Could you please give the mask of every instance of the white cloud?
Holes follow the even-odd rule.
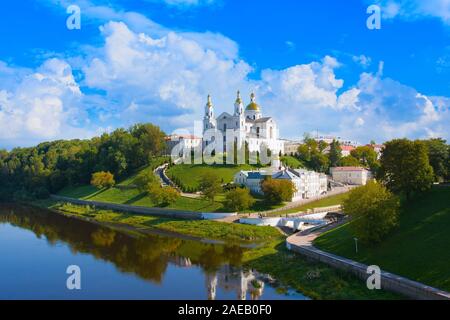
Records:
[[[373,60],[369,57],[364,55],[360,55],[358,56],[354,56],[352,57],[353,61],[357,63],[363,67],[364,68],[366,68],[370,66],[372,61]]]
[[[83,134],[84,130],[78,128],[77,124],[80,124],[80,117],[82,113],[80,102],[82,95],[73,77],[71,67],[64,61],[57,59],[48,60],[34,72],[23,74],[23,78],[10,85],[8,89],[3,86],[0,90],[0,144],[9,145],[13,142],[28,145],[43,139],[52,139],[60,137],[68,137]],[[0,80],[5,77],[5,73],[0,71]]]
[[[378,1],[382,8],[382,16],[387,19],[399,18],[407,20],[432,17],[441,19],[444,24],[450,25],[450,0],[382,0]],[[367,0],[368,3],[372,4],[374,2]]]

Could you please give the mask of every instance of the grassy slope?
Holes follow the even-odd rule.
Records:
[[[58,195],[86,200],[115,203],[132,205],[150,207],[156,206],[149,197],[141,193],[136,189],[129,187],[135,175],[117,184],[117,186],[112,188],[99,190],[92,186],[88,185],[65,188],[58,193]],[[247,165],[241,166],[198,166],[178,165],[170,168],[181,174],[179,176],[186,183],[197,183],[197,178],[203,172],[211,170],[221,178],[228,183],[228,179],[232,180],[235,173],[240,170],[247,170],[253,168]],[[173,204],[167,207],[172,209],[185,210],[201,212],[226,212],[227,210],[223,205],[225,198],[224,194],[221,194],[216,197],[214,204],[207,200],[181,197]],[[260,198],[256,198],[256,203],[248,210],[244,212],[256,212],[274,209],[283,205],[269,205]],[[147,167],[142,170],[147,170]]]
[[[184,188],[187,188],[197,190],[199,186],[199,179],[201,175],[208,172],[212,172],[220,178],[223,183],[228,183],[232,182],[235,174],[241,170],[251,170],[253,167],[249,165],[242,165],[238,166],[230,165],[196,165],[181,164],[181,165],[172,166],[172,167],[168,169],[167,173],[169,177],[175,177],[182,183]]]
[[[62,196],[71,197],[86,200],[123,204],[139,206],[152,207],[156,206],[148,196],[139,192],[137,189],[124,189],[114,188],[99,190],[91,186],[80,186],[78,187],[69,187],[64,189],[60,192],[58,194]],[[219,202],[212,203],[202,199],[194,199],[185,197],[181,197],[167,208],[203,212],[208,212],[223,211],[222,204]]]
[[[243,258],[244,265],[264,273],[270,274],[278,280],[282,286],[289,286],[312,298],[319,299],[394,299],[399,298],[397,295],[382,291],[374,291],[368,290],[363,282],[349,275],[335,270],[323,264],[309,262],[298,255],[289,251],[285,248],[284,239],[276,229],[271,227],[261,227],[206,221],[187,221],[146,216],[125,213],[107,210],[95,210],[86,206],[80,206],[51,202],[47,200],[39,204],[45,207],[55,209],[63,213],[85,217],[101,222],[112,222],[140,228],[153,228],[206,238],[230,241],[263,241],[265,245],[246,251]]]
[[[375,264],[386,270],[445,290],[450,291],[450,188],[435,188],[430,192],[410,202],[403,207],[399,227],[381,243],[373,247],[369,247],[359,244],[359,254],[355,254],[353,235],[348,224],[324,234],[316,240],[315,245],[324,250],[331,252],[368,264]]]
[[[305,168],[305,166],[303,162],[302,162],[298,159],[292,156],[282,156],[281,159],[282,163],[287,166],[296,169]]]

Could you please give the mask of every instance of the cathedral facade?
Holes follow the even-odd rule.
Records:
[[[233,114],[225,112],[216,118],[213,104],[209,95],[205,110],[205,115],[203,121],[203,127],[204,145],[208,145],[209,141],[205,137],[211,135],[211,132],[219,131],[222,135],[224,150],[228,144],[233,143],[233,141],[227,141],[227,132],[232,131],[234,134],[233,139],[238,146],[243,146],[246,141],[250,152],[261,152],[265,147],[271,150],[273,154],[284,153],[284,141],[280,140],[278,127],[276,121],[271,117],[263,117],[260,106],[256,102],[256,97],[253,92],[250,97],[250,102],[245,108],[238,90],[236,101],[234,104],[234,110]]]

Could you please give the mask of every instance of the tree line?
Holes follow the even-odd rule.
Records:
[[[414,162],[416,156],[429,164],[432,168],[433,182],[441,182],[450,180],[450,147],[444,139],[436,138],[425,140],[417,140],[413,141],[406,139],[395,139],[384,144],[384,148],[380,157],[374,149],[375,142],[373,140],[369,145],[363,146],[359,146],[352,150],[349,155],[343,157],[341,144],[336,140],[329,144],[323,141],[317,141],[306,134],[304,140],[294,156],[307,168],[319,172],[327,173],[330,167],[343,166],[358,166],[370,169],[376,178],[382,178],[384,174],[382,168],[381,159],[384,155],[385,162],[395,162],[395,158],[405,152],[411,155],[411,159],[407,159],[402,165],[404,171],[414,167],[411,162]]]
[[[149,164],[151,159],[162,154],[165,148],[165,133],[157,126],[149,124],[137,124],[127,129],[120,128],[110,133],[105,133],[100,136],[85,140],[61,140],[50,142],[45,142],[33,147],[23,148],[16,148],[10,151],[0,150],[0,200],[26,200],[36,198],[44,198],[70,185],[89,184],[95,172],[109,172],[117,179],[123,178],[140,168]]]

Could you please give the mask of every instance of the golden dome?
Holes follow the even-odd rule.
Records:
[[[251,96],[251,100],[250,104],[246,107],[246,110],[251,111],[260,111],[260,107],[256,102],[256,97],[254,93],[252,93]]]

